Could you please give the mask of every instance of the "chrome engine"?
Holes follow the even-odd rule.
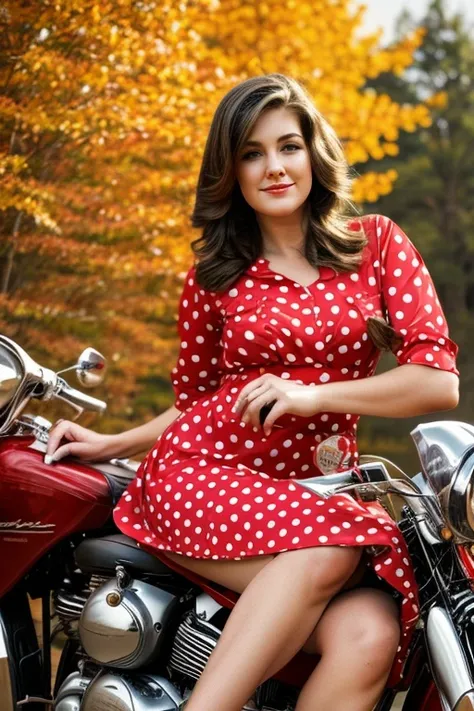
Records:
[[[163,632],[168,626],[178,602],[177,596],[152,585],[138,580],[121,581],[119,576],[117,581],[111,580],[103,585],[89,597],[84,607],[79,623],[79,637],[86,654],[97,663],[120,669],[137,669],[149,663],[159,654],[164,636]]]
[[[177,688],[167,678],[137,671],[159,657],[165,635],[177,627],[172,621],[174,613],[180,614],[177,596],[148,583],[130,578],[122,566],[117,566],[117,579],[108,579],[97,588],[94,583],[80,592],[62,589],[54,595],[55,607],[62,624],[67,626],[72,636],[77,633],[88,662],[81,664],[81,670],[69,675],[59,689],[54,706],[55,711],[123,711],[176,711],[183,699]]]
[[[76,672],[68,677],[59,690],[54,707],[55,711],[112,711],[168,711],[177,711],[182,701],[182,697],[170,681],[162,677],[148,674],[140,674],[133,677],[106,672],[101,673],[91,680]]]
[[[219,638],[228,613],[208,595],[203,593],[194,598],[194,609],[185,611],[178,596],[151,584],[128,577],[122,566],[117,566],[117,578],[102,580],[96,578],[80,592],[63,588],[54,595],[56,609],[61,621],[74,637],[78,636],[85,655],[80,663],[80,670],[68,675],[57,693],[54,707],[55,711],[163,711],[177,711],[202,673]],[[255,695],[244,708],[246,711],[260,709],[271,711],[295,708],[281,682],[270,681],[258,688]],[[155,665],[162,672],[166,669],[166,676],[147,673]]]
[[[196,681],[200,676],[221,634],[220,630],[201,618],[193,611],[188,613],[178,628],[174,641],[169,664],[170,669],[180,673]]]
[[[93,592],[110,579],[96,575],[92,575],[88,581],[80,584],[73,580],[73,576],[64,579],[61,587],[53,592],[53,603],[54,609],[59,621],[58,630],[63,631],[68,637],[73,638],[77,637],[78,633],[77,629],[79,620],[85,605],[87,601]]]

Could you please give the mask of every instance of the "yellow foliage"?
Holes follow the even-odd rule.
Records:
[[[446,107],[448,100],[448,96],[447,92],[440,91],[427,98],[426,103],[430,108],[437,109],[441,109]]]

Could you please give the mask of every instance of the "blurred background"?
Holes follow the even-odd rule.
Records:
[[[93,393],[110,403],[105,417],[83,416],[79,422],[102,432],[120,432],[154,417],[175,401],[169,378],[178,353],[177,306],[185,275],[194,258],[188,243],[200,234],[189,225],[197,176],[213,112],[223,95],[239,81],[257,74],[281,72],[302,81],[343,142],[355,177],[353,199],[361,213],[384,213],[397,222],[420,250],[434,279],[454,339],[460,345],[461,401],[456,411],[426,417],[473,421],[474,370],[469,351],[474,343],[474,4],[469,0],[371,0],[363,4],[354,0],[269,0],[259,2],[240,0],[20,0],[0,3],[0,331],[15,340],[42,364],[55,370],[73,363],[84,346],[93,345],[108,358],[110,369],[106,383]],[[365,417],[360,427],[361,452],[384,455],[414,474],[417,464],[409,433],[417,421]],[[71,417],[72,410],[42,408],[41,415]],[[394,366],[393,358],[383,358],[380,369]]]

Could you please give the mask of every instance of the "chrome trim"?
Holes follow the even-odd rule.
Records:
[[[177,600],[176,596],[152,585],[139,580],[131,580],[128,587],[118,590],[117,580],[111,579],[90,596],[83,609],[79,623],[79,635],[82,645],[88,656],[98,663],[121,669],[137,669],[149,662],[158,651],[163,639],[163,633]],[[120,604],[114,607],[109,605],[107,600],[110,593],[117,593],[121,595]]]
[[[461,465],[454,476],[446,494],[446,501],[441,500],[441,504],[446,511],[446,517],[450,527],[458,540],[470,542],[474,541],[474,512],[472,508],[473,484],[474,462],[474,451],[465,460]]]
[[[356,487],[363,486],[360,481],[354,479],[354,471],[350,469],[345,471],[325,476],[321,476],[304,479],[293,479],[294,483],[315,493],[324,498],[328,498],[338,493],[342,490],[352,489],[356,490]]]
[[[86,677],[81,672],[77,671],[68,675],[60,687],[54,702],[54,711],[75,711],[80,708],[84,694],[92,680]]]
[[[219,603],[206,593],[202,593],[197,596],[195,603],[195,608],[197,616],[202,620],[210,620],[222,607]]]
[[[1,711],[14,711],[13,685],[12,682],[6,634],[1,619],[0,620],[0,707]]]
[[[438,498],[422,473],[420,472],[411,479],[412,483],[416,486],[418,490],[424,497],[425,504],[429,506],[430,512],[431,525],[434,530],[438,531],[446,525],[446,521],[444,515],[441,510],[440,504]]]
[[[449,709],[462,709],[462,706],[457,706],[464,697],[474,691],[474,683],[459,639],[453,623],[449,615],[443,608],[436,606],[429,611],[425,626],[426,643],[434,679],[440,694],[448,704]]]
[[[84,409],[102,413],[107,407],[105,402],[89,396],[73,388],[53,371],[43,367],[35,361],[14,341],[0,334],[0,352],[1,348],[10,355],[18,365],[18,370],[21,377],[21,381],[10,399],[2,408],[2,416],[0,420],[0,436],[8,433],[13,424],[31,398],[40,399],[46,401],[54,397],[69,403],[80,415]]]
[[[328,498],[336,494],[355,494],[364,501],[382,500],[390,494],[400,496],[415,514],[419,527],[424,539],[432,545],[441,543],[443,540],[438,532],[436,522],[440,519],[437,510],[436,499],[432,494],[428,495],[422,494],[415,483],[407,477],[403,479],[390,479],[382,462],[377,469],[383,469],[387,476],[386,480],[353,483],[352,474],[350,470],[333,475],[293,481],[297,484],[324,498]]]
[[[72,406],[81,414],[84,409],[88,411],[97,412],[101,414],[107,409],[107,403],[96,398],[90,396],[70,386],[64,379],[57,377],[57,386],[54,392],[54,396],[58,399],[62,400]]]
[[[102,354],[92,347],[88,347],[79,356],[76,368],[76,374],[80,384],[84,387],[91,388],[96,386],[103,382],[107,371],[107,363],[105,358]]]
[[[198,617],[195,612],[189,612],[178,627],[174,640],[168,664],[170,668],[196,680],[201,676],[221,634],[219,629]]]
[[[131,676],[123,676],[107,672],[95,678],[88,687],[81,706],[85,711],[95,709],[99,710],[114,709],[118,711],[177,711],[183,700],[180,694],[170,681],[160,676],[149,674],[142,674]]]
[[[435,493],[438,494],[451,483],[452,478],[461,462],[463,456],[467,449],[474,446],[474,427],[466,423],[454,421],[437,421],[429,423],[421,424],[412,430],[411,434],[419,455],[425,479],[430,485]]]

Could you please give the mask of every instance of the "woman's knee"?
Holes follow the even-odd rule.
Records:
[[[359,589],[340,594],[328,607],[316,629],[306,646],[306,650],[315,652],[322,655],[330,653],[340,655],[342,651],[353,660],[360,660],[366,677],[371,677],[370,681],[375,681],[389,672],[400,641],[400,629],[398,608],[394,600],[388,594],[378,590],[368,589]]]
[[[335,595],[352,575],[360,560],[361,552],[359,548],[344,546],[321,546],[284,552],[278,555],[275,562],[285,570],[285,574],[296,576],[300,575],[307,585],[310,591],[314,591],[316,597]]]

